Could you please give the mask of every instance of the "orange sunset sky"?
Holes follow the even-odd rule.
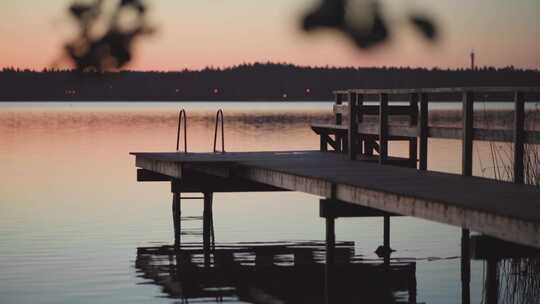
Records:
[[[246,62],[286,62],[300,65],[367,66],[396,66],[449,67],[454,68],[468,66],[470,50],[475,49],[478,65],[509,66],[540,69],[540,0],[392,0],[382,1],[386,16],[398,24],[392,42],[386,46],[367,53],[358,51],[341,34],[328,31],[308,35],[299,30],[300,17],[305,10],[317,4],[316,0],[154,0],[147,2],[150,6],[150,21],[158,30],[157,34],[139,41],[135,60],[127,68],[137,70],[163,70],[198,69],[207,66],[229,66]],[[74,35],[74,27],[66,9],[71,2],[66,0],[1,0],[0,5],[0,67],[13,67],[39,69],[50,67],[62,57],[62,44]],[[403,17],[410,12],[428,13],[436,19],[442,30],[442,40],[435,46],[424,41],[407,26],[398,26],[404,24]],[[68,66],[68,62],[64,60],[60,67]]]

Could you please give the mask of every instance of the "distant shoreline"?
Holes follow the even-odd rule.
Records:
[[[333,91],[351,89],[373,89],[469,87],[503,86],[507,87],[532,86],[540,86],[540,71],[516,69],[512,67],[502,68],[484,67],[476,69],[404,68],[391,67],[369,68],[303,67],[292,65],[267,63],[261,64],[242,65],[224,69],[208,69],[197,71],[186,70],[177,72],[148,72],[126,71],[98,73],[80,73],[70,70],[52,70],[36,71],[7,68],[0,71],[0,101],[63,102],[93,101],[100,102],[230,102],[274,102],[329,101],[334,99]]]

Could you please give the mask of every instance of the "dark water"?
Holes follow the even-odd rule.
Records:
[[[222,250],[215,265],[219,273],[206,273],[200,254],[202,202],[194,200],[183,204],[184,241],[193,245],[193,258],[179,260],[163,246],[172,243],[171,192],[168,183],[136,183],[134,160],[128,153],[135,151],[172,151],[175,147],[177,107],[184,106],[188,111],[188,143],[190,151],[208,151],[212,148],[214,111],[221,105],[208,103],[174,104],[170,103],[102,104],[11,104],[0,104],[0,303],[162,303],[179,302],[178,281],[186,288],[206,280],[208,294],[193,297],[193,302],[214,302],[221,299],[230,302],[246,302],[286,299],[291,303],[322,302],[324,274],[320,257],[324,254],[325,225],[318,213],[318,197],[297,193],[257,193],[215,194],[213,215],[216,245]],[[382,218],[338,219],[335,233],[347,253],[344,261],[349,267],[338,266],[335,277],[343,289],[337,293],[352,301],[370,295],[378,301],[407,301],[412,296],[420,303],[456,303],[461,301],[460,252],[461,229],[409,217],[392,218],[393,273],[389,274],[379,268],[381,261],[373,251],[382,243]],[[329,119],[330,103],[262,104],[232,103],[225,105],[227,151],[318,149],[318,139],[309,129],[309,121]],[[458,173],[460,166],[460,144],[450,140],[432,140],[429,169]],[[479,261],[472,261],[472,303],[482,302],[485,264]],[[475,145],[475,155],[489,164],[487,145]],[[390,151],[395,154],[405,153],[405,146],[393,145]],[[478,164],[474,171],[481,176],[486,170]],[[415,289],[408,284],[411,273],[415,280]],[[182,272],[175,268],[184,265]],[[267,254],[256,255],[261,250]]]

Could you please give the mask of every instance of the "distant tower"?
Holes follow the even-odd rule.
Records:
[[[475,62],[475,55],[474,50],[472,50],[470,56],[471,70],[475,70],[476,69]]]

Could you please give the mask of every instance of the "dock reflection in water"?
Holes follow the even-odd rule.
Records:
[[[334,250],[335,262],[331,269],[333,274],[330,279],[325,268],[325,242],[307,241],[303,242],[245,243],[217,244],[210,249],[209,262],[205,258],[205,250],[200,243],[182,244],[181,251],[175,251],[174,246],[142,247],[137,249],[136,267],[140,277],[147,279],[149,283],[159,285],[168,297],[180,299],[184,302],[190,300],[215,302],[228,301],[243,301],[257,303],[358,303],[367,301],[371,303],[416,303],[416,281],[415,272],[416,266],[414,262],[384,264],[380,262],[369,262],[354,254],[354,242],[338,242]],[[329,287],[332,292],[327,294]]]

